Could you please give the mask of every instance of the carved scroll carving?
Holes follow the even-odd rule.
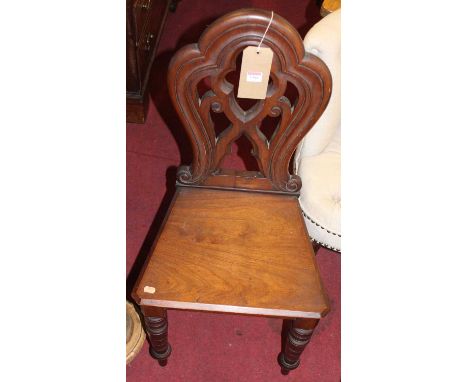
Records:
[[[170,63],[168,80],[171,99],[191,140],[193,152],[193,160],[190,166],[181,166],[177,174],[178,182],[183,185],[211,186],[297,193],[302,185],[299,176],[289,173],[289,163],[296,146],[318,119],[327,105],[331,91],[331,77],[327,67],[320,59],[305,52],[301,38],[292,25],[280,16],[276,14],[261,46],[273,49],[273,60],[266,100],[260,100],[248,110],[242,109],[237,102],[233,86],[225,77],[236,68],[236,57],[248,46],[258,46],[272,14],[264,10],[244,9],[227,14],[216,21],[205,30],[198,43],[186,46],[177,52]],[[258,163],[259,173],[247,172],[233,175],[224,173],[221,164],[231,145],[240,135],[245,135],[253,146],[252,152]],[[224,114],[232,124],[216,137],[210,111]],[[279,123],[269,141],[260,129],[263,119],[267,117],[279,117]],[[294,106],[284,94],[289,83],[296,88],[298,96]],[[204,94],[198,94],[197,85],[208,76],[212,88]]]

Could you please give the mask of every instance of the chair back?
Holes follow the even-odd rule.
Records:
[[[258,46],[271,19],[271,12],[253,9],[242,9],[228,14],[218,19],[205,30],[198,43],[185,46],[176,53],[170,63],[168,77],[170,97],[190,139],[193,152],[193,160],[190,166],[180,166],[177,175],[177,185],[185,186],[236,189],[297,194],[302,186],[299,176],[290,173],[290,160],[298,144],[319,118],[327,105],[331,91],[331,75],[323,61],[314,55],[306,53],[300,36],[293,26],[279,15],[275,14],[261,46],[272,48],[273,58],[266,97],[247,108],[242,108],[235,94],[235,84],[229,81],[229,74],[236,71],[236,60],[247,46]],[[256,159],[259,171],[235,171],[221,168],[223,159],[230,151],[231,144],[244,134],[252,145],[252,154]],[[211,113],[223,113],[229,122],[229,126],[217,134]],[[266,118],[278,119],[273,134],[268,139],[262,130],[262,124]],[[291,100],[288,94],[294,94]]]

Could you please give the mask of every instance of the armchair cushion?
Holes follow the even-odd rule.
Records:
[[[321,58],[327,65],[332,75],[332,93],[327,107],[320,118],[298,147],[295,157],[316,155],[322,152],[328,145],[335,134],[341,123],[341,40],[340,23],[341,11],[339,10],[330,14],[313,26],[304,38],[304,42],[305,50]]]
[[[301,177],[303,186],[299,200],[302,209],[309,234],[315,241],[324,246],[337,251],[341,251],[341,200],[340,177],[340,154],[332,151],[329,151],[315,156],[305,157],[301,158],[298,173]]]
[[[329,15],[313,26],[304,39],[304,45],[306,50],[322,59],[328,66],[333,80],[331,97],[328,105],[321,117],[299,145],[296,152],[294,165],[296,172],[302,179],[302,188],[299,200],[310,237],[319,244],[337,251],[341,251],[341,227],[340,223],[341,213],[340,165],[341,151],[341,105],[340,96],[341,84],[340,77],[341,63],[340,9]]]

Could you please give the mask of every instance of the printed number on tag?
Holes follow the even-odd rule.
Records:
[[[258,82],[256,83],[262,82],[263,74],[262,72],[247,72],[247,74],[246,81],[249,82]]]

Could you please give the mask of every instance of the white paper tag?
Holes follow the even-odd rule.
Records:
[[[154,287],[149,286],[145,286],[143,291],[146,293],[154,294],[156,290]]]

